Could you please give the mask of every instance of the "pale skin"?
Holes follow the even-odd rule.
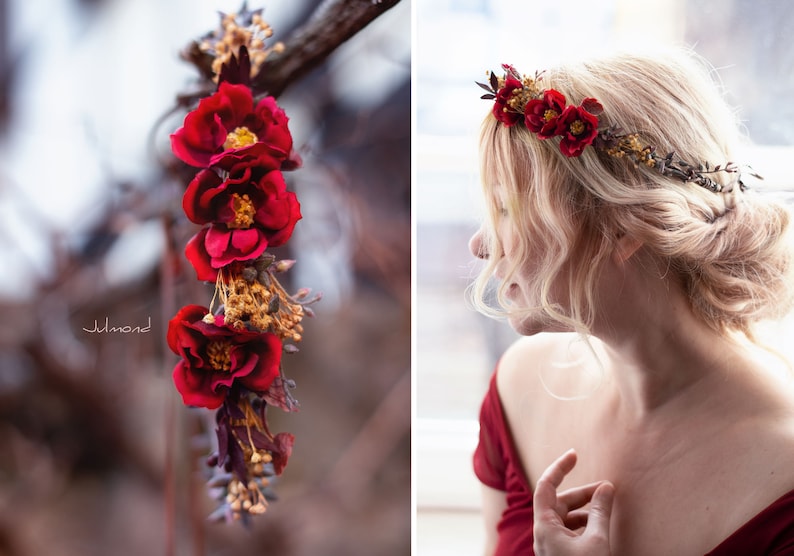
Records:
[[[502,358],[497,376],[498,391],[534,497],[535,554],[564,555],[701,555],[710,551],[768,505],[794,488],[794,375],[756,357],[756,350],[710,328],[696,317],[681,286],[640,243],[625,237],[616,239],[615,248],[598,283],[600,304],[593,330],[596,357],[586,357],[562,370],[554,366],[577,335],[549,330],[541,321],[512,319],[513,328],[529,337],[519,340]],[[483,486],[483,508],[488,538],[485,554],[492,554],[496,543],[496,524],[506,505],[505,493]],[[532,278],[530,265],[510,286],[510,302],[531,307],[534,300],[526,299],[521,283]],[[509,226],[496,225],[508,261],[511,245]],[[582,393],[582,376],[592,376],[595,368],[599,377]],[[479,232],[469,245],[475,255],[482,252]],[[558,399],[571,393],[584,394],[573,400]]]

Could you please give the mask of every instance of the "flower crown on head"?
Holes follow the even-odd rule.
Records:
[[[637,167],[642,165],[655,170],[665,176],[676,178],[684,182],[692,182],[713,192],[731,192],[734,184],[724,185],[712,179],[710,175],[721,172],[738,174],[735,181],[743,192],[747,188],[742,181],[740,167],[731,161],[723,165],[712,166],[708,163],[692,164],[676,157],[674,151],[660,156],[655,146],[644,144],[637,132],[625,133],[616,125],[600,127],[599,116],[604,110],[600,102],[590,97],[583,99],[579,105],[568,105],[564,95],[555,89],[542,89],[539,85],[543,72],[536,72],[534,77],[523,76],[512,65],[503,64],[504,76],[500,78],[494,72],[490,73],[489,84],[476,83],[487,92],[480,98],[494,101],[493,116],[507,128],[521,123],[541,140],[561,137],[559,144],[560,151],[567,157],[579,157],[588,145],[611,156],[630,159]],[[748,172],[755,177],[762,179],[757,173]]]

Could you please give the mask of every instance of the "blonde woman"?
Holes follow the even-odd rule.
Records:
[[[746,186],[749,169],[733,164],[732,146],[738,136],[736,122],[703,63],[688,53],[675,52],[648,56],[625,55],[523,76],[511,66],[482,86],[494,104],[481,129],[481,170],[489,216],[470,244],[473,254],[488,261],[473,290],[483,311],[490,311],[482,300],[488,280],[497,277],[499,302],[513,327],[524,336],[502,356],[482,405],[480,441],[474,457],[475,472],[483,484],[488,554],[676,555],[794,554],[794,374],[759,356],[754,329],[758,321],[787,314],[794,293],[789,211]]]

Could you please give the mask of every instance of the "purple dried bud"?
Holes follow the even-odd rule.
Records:
[[[306,297],[305,295],[299,299],[297,294],[292,298],[296,301],[300,303],[305,308],[307,308],[307,305],[315,303],[321,301],[323,296],[322,292],[317,292],[309,299],[303,299]]]
[[[298,301],[302,300],[308,297],[308,295],[311,293],[311,289],[307,288],[303,287],[305,288],[301,288],[294,294],[293,298]]]
[[[257,269],[253,267],[245,267],[242,272],[242,277],[246,282],[250,283],[254,282],[257,278]]]
[[[257,271],[264,271],[268,269],[272,265],[275,260],[275,256],[268,254],[264,254],[257,259],[256,259],[255,263],[255,267]]]
[[[284,259],[279,261],[275,263],[275,272],[285,272],[291,269],[294,265],[296,261],[288,259]]]

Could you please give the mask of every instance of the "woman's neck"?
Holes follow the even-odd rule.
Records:
[[[679,412],[682,406],[687,407],[702,402],[715,393],[714,387],[724,384],[734,374],[730,371],[747,360],[738,345],[719,335],[698,332],[690,328],[669,331],[664,334],[650,333],[638,331],[630,337],[624,337],[619,342],[605,341],[605,349],[608,356],[607,364],[623,409],[627,416],[637,419],[645,419],[672,411]]]
[[[593,332],[604,344],[608,370],[613,380],[621,412],[631,419],[648,419],[691,402],[708,398],[715,385],[724,384],[732,369],[748,365],[750,359],[737,341],[713,329],[695,315],[683,289],[676,281],[660,277],[656,270],[646,262],[612,269],[616,276],[607,276],[608,282],[601,297],[604,301],[605,309]]]

